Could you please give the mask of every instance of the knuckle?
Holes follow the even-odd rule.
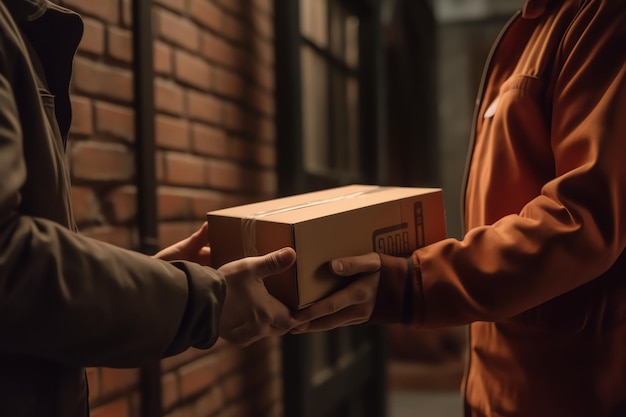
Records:
[[[276,253],[272,253],[266,258],[265,267],[267,271],[266,272],[270,273],[279,269],[280,265],[280,262],[277,254]]]

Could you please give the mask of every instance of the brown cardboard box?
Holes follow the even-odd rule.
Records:
[[[216,237],[211,243],[213,264],[218,267],[230,261],[247,256],[261,255],[286,246],[294,247],[298,256],[297,261],[292,270],[267,278],[265,282],[269,292],[293,309],[299,309],[327,295],[337,288],[340,280],[328,271],[328,261],[337,257],[365,254],[374,251],[403,257],[418,248],[446,237],[446,232],[442,190],[433,188],[386,187],[366,185],[352,185],[214,211],[207,214],[211,236]]]

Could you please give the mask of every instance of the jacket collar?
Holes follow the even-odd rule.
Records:
[[[48,2],[45,0],[2,0],[13,16],[15,20],[29,21],[36,20],[44,14],[48,7]]]
[[[526,1],[523,7],[522,14],[522,18],[533,19],[540,17],[547,9],[547,6],[555,0],[526,0]]]

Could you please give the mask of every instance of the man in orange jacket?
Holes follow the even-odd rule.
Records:
[[[448,239],[417,250],[407,259],[374,254],[334,260],[330,265],[339,276],[365,275],[342,290],[296,315],[302,324],[297,332],[322,330],[362,322],[404,322],[424,329],[470,323],[470,357],[463,389],[467,416],[530,417],[626,417],[626,2],[619,0],[527,0],[522,10],[505,27],[490,56],[479,95],[466,178],[464,209],[466,233],[462,240]]]

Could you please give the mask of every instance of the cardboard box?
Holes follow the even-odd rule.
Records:
[[[207,214],[210,233],[215,238],[211,243],[213,264],[218,267],[230,261],[247,256],[261,255],[286,246],[293,247],[297,253],[297,262],[291,270],[265,279],[268,291],[292,309],[300,309],[336,290],[341,280],[329,272],[328,261],[338,257],[366,254],[373,251],[400,256],[408,255],[418,248],[446,237],[445,219],[442,190],[433,188],[385,187],[366,185],[351,185],[214,211]]]

